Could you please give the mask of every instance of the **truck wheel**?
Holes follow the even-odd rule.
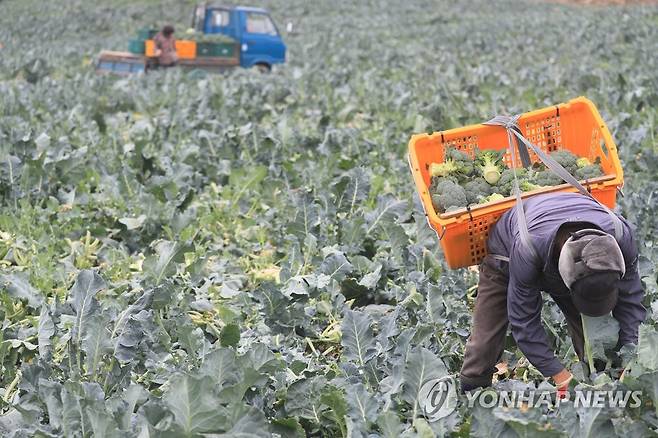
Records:
[[[258,70],[259,72],[264,73],[268,73],[271,71],[271,67],[269,64],[265,63],[258,63],[254,65],[254,68]]]

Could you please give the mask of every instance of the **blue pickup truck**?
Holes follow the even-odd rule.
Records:
[[[194,9],[192,28],[196,34],[215,35],[220,34],[230,38],[235,47],[225,53],[215,53],[209,54],[195,53],[191,55],[186,52],[184,56],[179,56],[178,66],[189,69],[200,69],[210,71],[222,71],[232,67],[257,68],[263,71],[269,71],[274,64],[285,63],[286,47],[276,26],[267,10],[253,7],[235,7],[201,4]],[[142,48],[142,52],[128,52],[102,51],[95,66],[97,71],[124,74],[144,72],[157,67],[157,59]],[[177,48],[185,42],[185,34],[176,32]]]

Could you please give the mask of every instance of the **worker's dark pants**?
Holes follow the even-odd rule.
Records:
[[[475,305],[471,334],[466,345],[464,360],[460,375],[462,390],[467,391],[482,386],[487,386],[491,385],[493,373],[496,371],[495,366],[501,358],[504,348],[508,325],[507,310],[508,263],[487,256],[480,265],[478,289]],[[552,297],[564,314],[576,353],[580,359],[584,361],[584,340],[580,315],[570,297]]]

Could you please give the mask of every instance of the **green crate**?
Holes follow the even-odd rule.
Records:
[[[197,56],[204,57],[230,57],[234,56],[235,50],[235,45],[230,43],[218,43],[198,42],[197,45]]]
[[[128,50],[130,53],[137,54],[144,54],[145,52],[145,41],[140,39],[134,39],[129,41],[128,46]]]
[[[141,28],[143,29],[139,29],[137,35],[137,39],[142,40],[146,40],[153,39],[154,36],[158,33],[158,29],[146,28]]]

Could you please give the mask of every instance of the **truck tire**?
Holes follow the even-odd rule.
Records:
[[[254,68],[258,70],[259,72],[263,73],[267,73],[271,72],[271,65],[270,65],[266,63],[256,63],[255,65],[254,63]]]

